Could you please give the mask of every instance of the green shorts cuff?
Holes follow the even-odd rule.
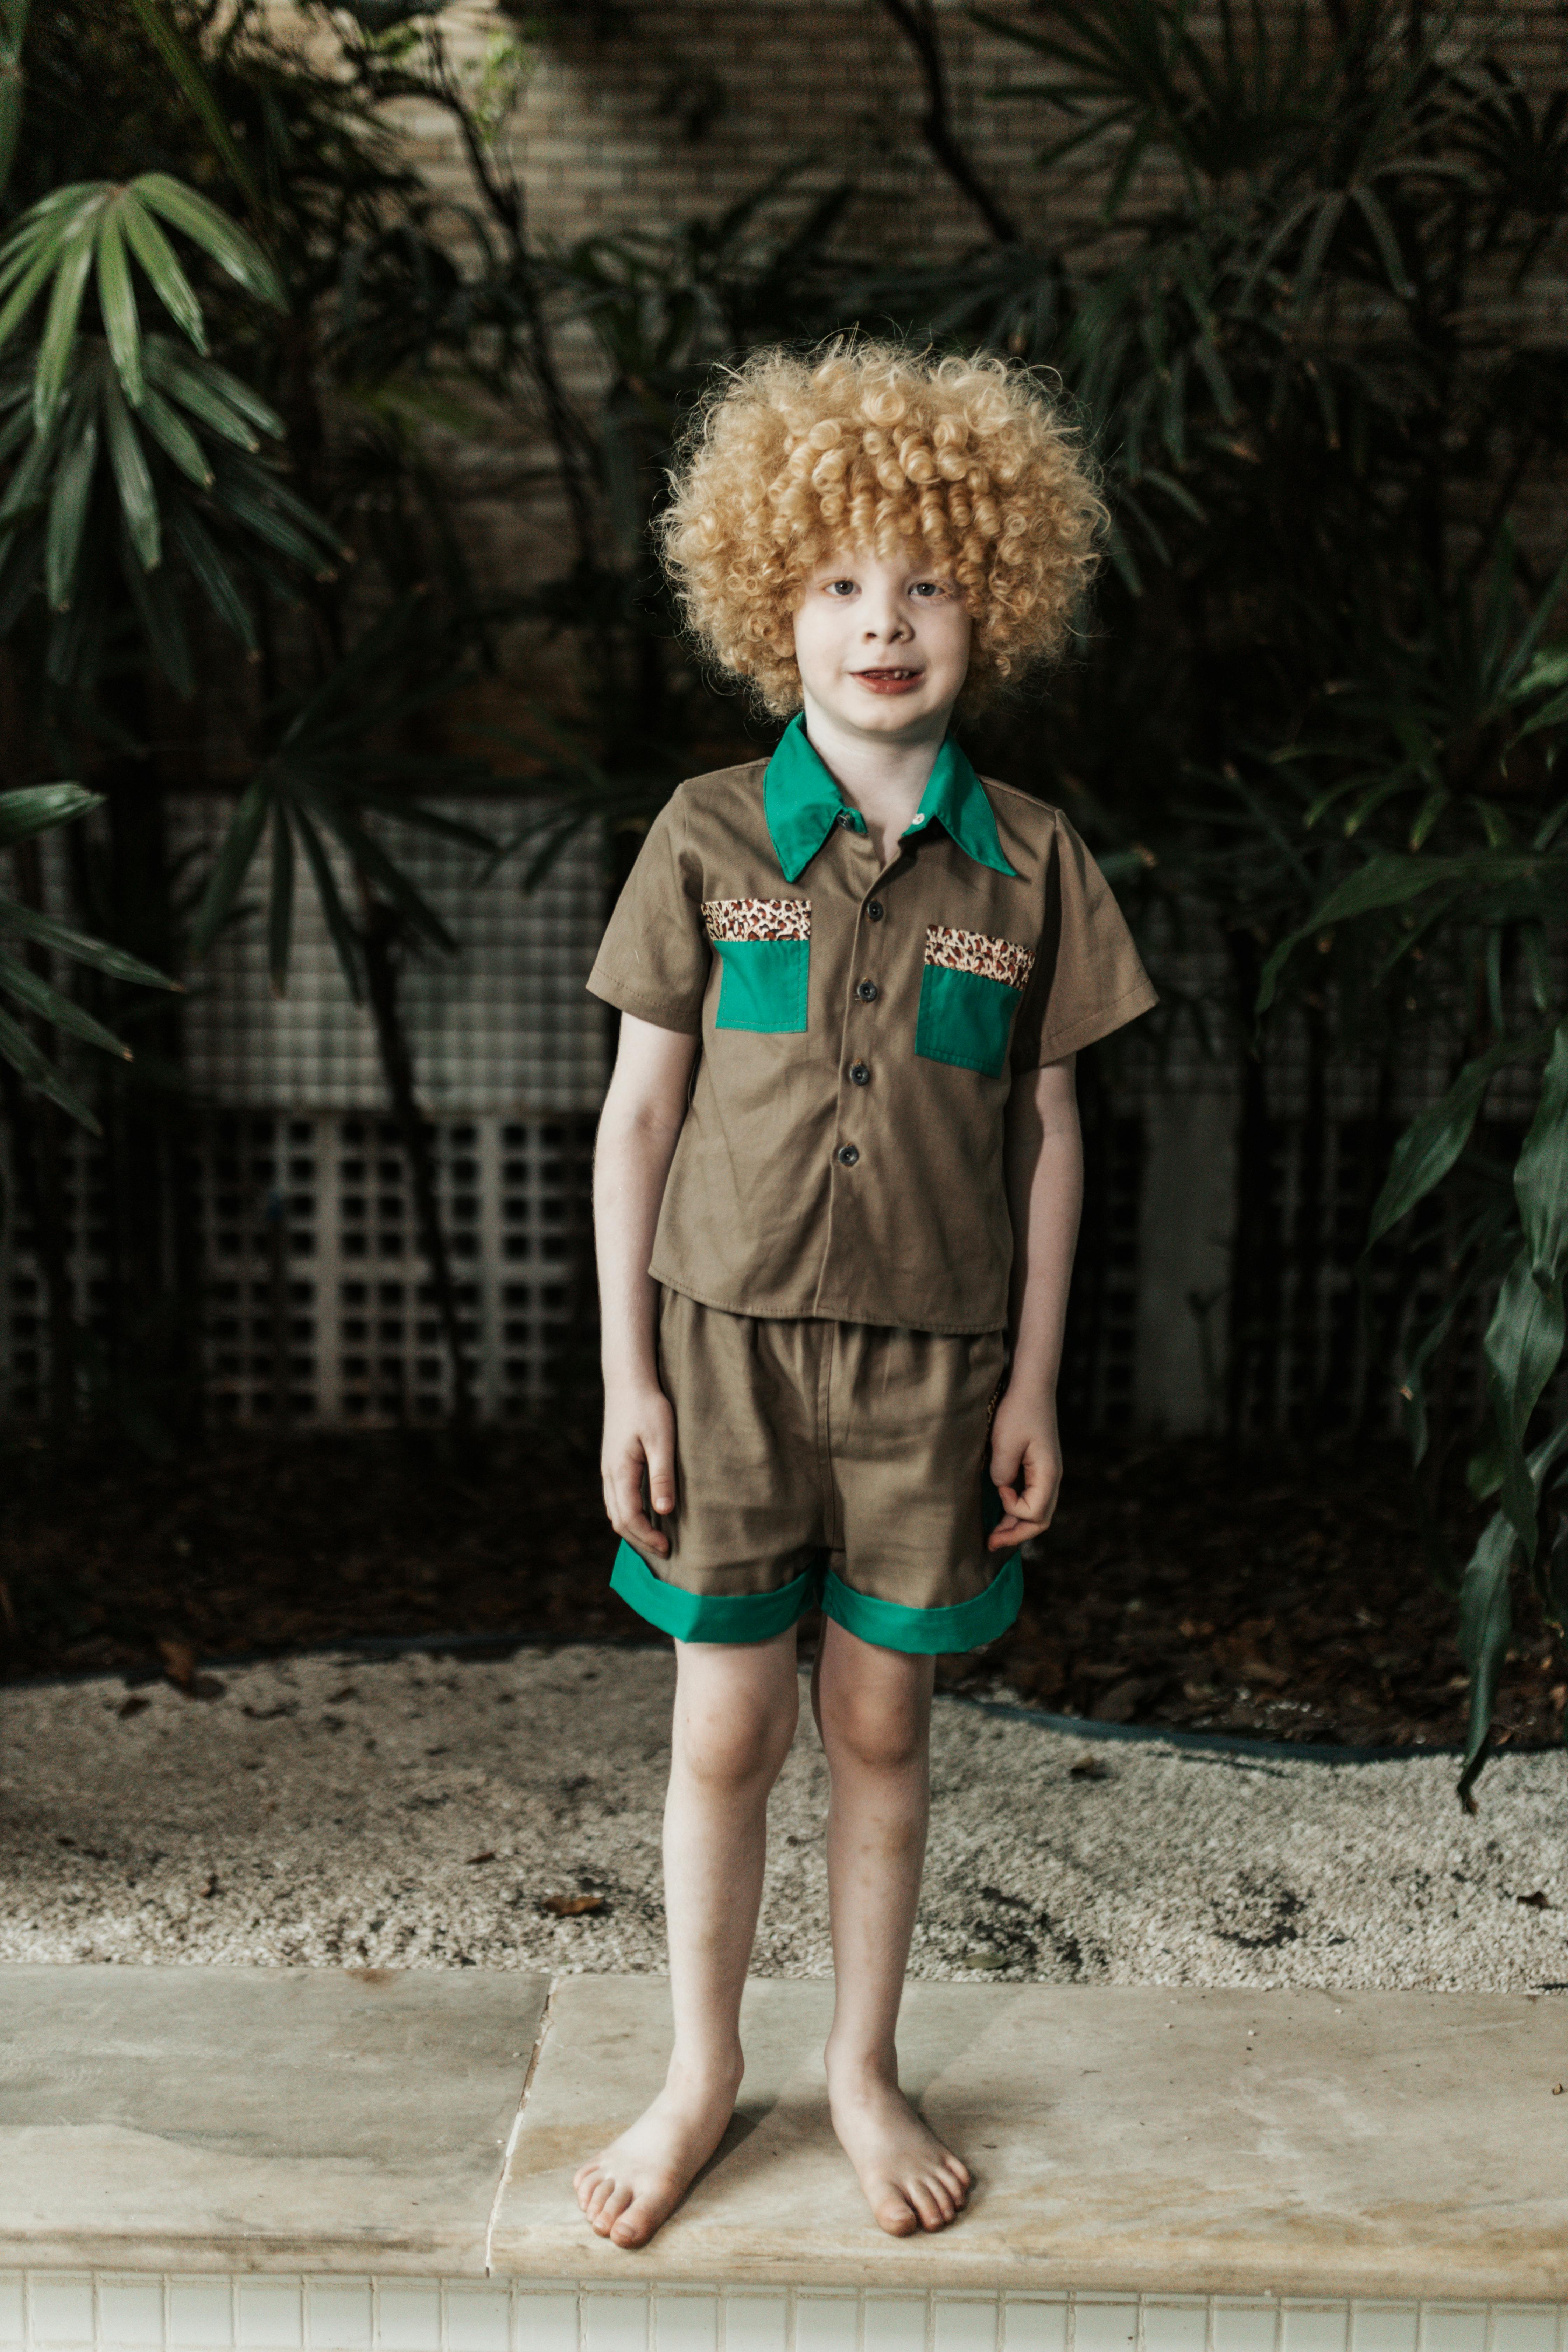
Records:
[[[891,1602],[856,1591],[830,1571],[826,1576],[822,1602],[824,1612],[858,1637],[871,1644],[911,1654],[943,1654],[971,1650],[998,1638],[1017,1617],[1023,1595],[1022,1567],[1015,1550],[987,1589],[964,1602],[948,1607],[917,1608]]]
[[[633,1548],[623,1539],[611,1574],[611,1588],[640,1615],[674,1639],[694,1643],[742,1643],[770,1639],[788,1630],[819,1598],[823,1571],[815,1566],[778,1591],[757,1595],[706,1596],[690,1593],[659,1577]]]

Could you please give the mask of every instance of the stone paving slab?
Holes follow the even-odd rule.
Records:
[[[735,2125],[683,2208],[647,2252],[628,2256],[592,2236],[571,2197],[571,2171],[637,2111],[660,2081],[668,2042],[668,1987],[658,1979],[489,1972],[14,1966],[0,1968],[0,2271],[288,2273],[351,2279],[579,2281],[585,2294],[684,2285],[889,2293],[1223,2297],[1556,2305],[1568,2299],[1568,2010],[1552,1997],[926,1984],[909,1988],[901,2032],[908,2086],[979,2176],[972,2210],[948,2233],[898,2242],[877,2232],[827,2126],[820,2062],[832,1988],[816,1980],[755,1979],[746,1993],[748,2077]]]
[[[497,2210],[490,2252],[496,2273],[801,2284],[1273,2296],[1558,2300],[1568,2293],[1568,2097],[1552,2092],[1568,2074],[1568,2011],[1549,1998],[1498,1995],[1269,1993],[1095,1987],[911,1985],[900,2030],[907,2085],[979,2178],[976,2197],[960,2225],[934,2237],[894,2242],[875,2231],[827,2126],[819,2057],[832,2007],[829,1986],[773,1979],[749,1986],[744,2023],[750,2067],[736,2123],[684,2206],[646,2252],[630,2257],[584,2234],[569,2186],[574,2165],[635,2115],[660,2081],[668,2039],[667,1987],[651,1980],[580,1977],[557,1983],[541,2055]]]
[[[482,2274],[489,2209],[547,1996],[547,1979],[506,1973],[132,1967],[0,1966],[0,2266],[356,2270]]]

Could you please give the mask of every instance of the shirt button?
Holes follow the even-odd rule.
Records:
[[[849,1066],[848,1076],[852,1083],[858,1087],[864,1087],[870,1082],[871,1073],[868,1066],[862,1062],[858,1061]]]
[[[857,987],[856,993],[859,1000],[868,1003],[876,1001],[880,993],[876,982],[864,979]]]
[[[885,908],[881,902],[874,899],[868,904],[866,910],[868,920],[874,922],[879,922],[885,915]]]
[[[852,1144],[846,1144],[838,1148],[836,1156],[839,1163],[846,1167],[852,1167],[858,1162],[859,1156],[858,1148]]]

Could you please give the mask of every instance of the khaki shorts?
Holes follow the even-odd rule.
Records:
[[[1023,1589],[1017,1552],[988,1553],[984,1538],[1003,1514],[988,1472],[989,1428],[1005,1367],[1003,1334],[948,1335],[820,1319],[768,1319],[729,1314],[664,1288],[658,1308],[659,1373],[677,1418],[677,1510],[659,1523],[671,1542],[668,1559],[649,1559],[622,1542],[612,1587],[647,1620],[681,1641],[742,1643],[775,1637],[814,1606],[873,1644],[919,1654],[963,1651],[995,1639],[1016,1617]]]

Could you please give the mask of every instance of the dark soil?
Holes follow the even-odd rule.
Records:
[[[482,1439],[467,1460],[427,1435],[294,1438],[228,1433],[200,1455],[159,1464],[110,1446],[53,1452],[37,1439],[0,1444],[0,1612],[6,1678],[119,1670],[134,1678],[162,1672],[202,1696],[214,1661],[374,1636],[519,1634],[545,1639],[647,1638],[647,1628],[607,1591],[613,1543],[602,1514],[594,1447],[578,1429],[553,1427]],[[1454,1609],[1427,1566],[1407,1464],[1394,1446],[1232,1453],[1214,1442],[1186,1440],[1133,1450],[1075,1452],[1057,1526],[1027,1570],[1028,1595],[1017,1627],[989,1651],[942,1663],[945,1686],[1011,1691],[1056,1713],[1354,1744],[1449,1745],[1461,1738],[1466,1688],[1453,1638]],[[1518,1744],[1562,1738],[1568,1666],[1526,1592],[1496,1712],[1499,1734]],[[1455,1558],[1467,1555],[1479,1516],[1462,1493],[1447,1506],[1443,1530]]]

